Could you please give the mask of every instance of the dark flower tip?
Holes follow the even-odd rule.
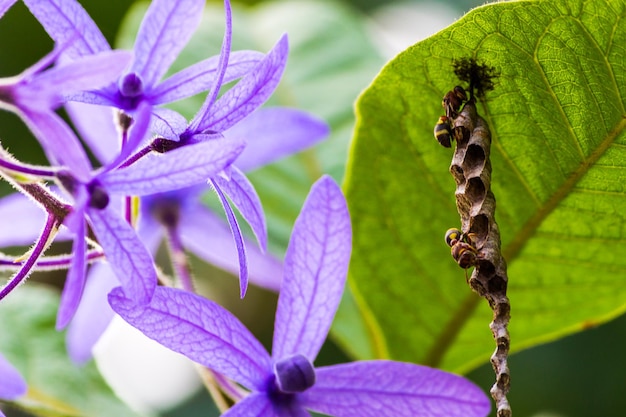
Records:
[[[280,391],[284,393],[292,393],[303,392],[314,385],[316,379],[314,367],[308,359],[302,355],[297,354],[276,362],[274,366],[274,372],[276,379],[276,383]]]
[[[171,140],[163,138],[155,138],[151,144],[151,149],[158,153],[165,153],[181,146],[182,143]]]
[[[139,75],[135,73],[129,73],[122,77],[119,82],[119,90],[122,96],[127,97],[137,97],[143,93],[143,83]]]
[[[134,121],[132,117],[123,111],[120,110],[117,114],[117,123],[118,125],[122,131],[127,132],[130,128]]]
[[[107,207],[109,203],[109,197],[106,191],[99,182],[93,181],[87,185],[87,187],[90,195],[89,204],[90,207],[101,210]]]
[[[77,182],[73,175],[68,171],[62,170],[56,173],[56,177],[60,183],[63,188],[71,195],[75,195],[76,190]]]

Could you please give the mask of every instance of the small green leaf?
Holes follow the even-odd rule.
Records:
[[[33,283],[29,283],[15,290],[0,303],[0,350],[14,366],[18,368],[28,383],[28,393],[17,401],[17,405],[38,416],[74,416],[78,417],[117,416],[136,416],[136,414],[126,407],[113,393],[101,377],[93,362],[83,367],[78,367],[69,360],[65,347],[64,334],[55,330],[56,314],[60,296],[51,290]]]
[[[358,102],[356,135],[348,170],[347,191],[356,236],[350,275],[363,309],[378,320],[371,330],[384,342],[389,356],[462,372],[486,360],[495,347],[488,326],[492,314],[486,303],[468,290],[463,272],[453,261],[443,238],[447,228],[460,226],[454,198],[455,183],[448,171],[452,152],[440,146],[433,136],[433,127],[443,111],[440,104],[444,94],[461,82],[453,76],[452,59],[474,57],[500,72],[494,88],[479,104],[479,112],[491,127],[492,188],[497,201],[496,218],[501,231],[503,252],[509,266],[510,328],[513,351],[570,334],[613,318],[626,309],[626,286],[622,285],[626,270],[625,220],[626,206],[626,113],[623,100],[626,95],[626,5],[621,2],[571,0],[565,1],[524,1],[493,4],[476,9],[445,30],[403,52],[385,67]]]

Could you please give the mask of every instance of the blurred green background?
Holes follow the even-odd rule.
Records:
[[[509,398],[516,416],[560,416],[564,417],[621,416],[626,408],[626,397],[621,394],[624,388],[624,378],[626,342],[626,318],[622,317],[605,325],[566,338],[559,341],[529,349],[511,357],[512,390]],[[0,77],[8,77],[21,72],[51,50],[52,42],[22,4],[18,3],[0,21]],[[0,136],[3,146],[25,161],[35,163],[46,163],[39,147],[18,117],[6,112],[0,112]],[[82,0],[81,2],[113,45],[122,18],[133,2],[125,0]],[[471,0],[452,0],[432,2],[404,2],[403,4],[418,8],[428,22],[430,12],[438,18],[433,21],[451,23],[470,9],[483,3]],[[353,9],[363,19],[376,25],[381,25],[395,16],[388,11],[391,4],[401,2],[365,0],[343,0],[336,3]],[[210,399],[205,393],[200,392],[191,400],[162,416],[177,416],[216,415]],[[263,340],[271,341],[271,327],[273,320],[274,296],[258,289],[257,295],[267,302],[268,307],[261,320],[255,317],[252,325]],[[493,374],[489,363],[471,372],[468,376],[488,392],[493,380]],[[338,362],[348,360],[333,343],[328,342],[318,360],[319,364]],[[373,32],[373,44],[388,42],[382,34]],[[406,45],[420,40],[418,36],[404,32]],[[3,196],[11,190],[9,185],[0,181],[0,192]],[[380,50],[386,61],[393,56],[393,49]],[[229,286],[235,285],[233,280],[223,279],[228,292],[235,293]],[[232,4],[259,3],[252,0],[238,0]],[[253,314],[241,313],[245,320],[252,321]],[[291,58],[288,69],[298,66],[298,62]],[[512,306],[512,320],[515,320],[515,306]],[[426,27],[432,33],[439,29]],[[9,416],[21,415],[10,411]],[[415,26],[423,26],[419,21]],[[366,88],[366,83],[358,88]],[[516,340],[513,333],[512,344]]]

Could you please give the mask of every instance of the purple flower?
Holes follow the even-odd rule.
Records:
[[[205,0],[153,0],[141,24],[133,50],[134,59],[127,72],[115,82],[101,88],[66,96],[71,100],[114,107],[129,112],[134,112],[141,103],[155,106],[175,101],[207,90],[212,84],[215,75],[217,58],[209,58],[183,70],[162,81],[161,79],[200,23]],[[74,0],[26,0],[24,1],[54,41],[64,43],[70,38],[74,39],[71,46],[62,55],[67,59],[74,59],[110,50],[108,43],[96,25],[79,3]],[[232,55],[233,59],[224,76],[228,82],[238,78],[260,59],[262,54],[251,51],[242,51]],[[224,4],[229,7],[228,0]]]
[[[151,252],[155,253],[163,236],[175,234],[175,239],[183,243],[181,250],[187,250],[204,260],[236,274],[239,266],[236,248],[230,231],[221,219],[201,203],[200,194],[207,190],[207,186],[201,185],[174,191],[141,197],[137,231],[142,241]],[[324,123],[301,111],[283,108],[269,108],[258,110],[224,133],[225,138],[252,138],[235,162],[243,169],[248,170],[257,168],[316,143],[327,135],[328,128]],[[75,363],[83,363],[91,358],[91,349],[108,325],[114,314],[106,300],[105,294],[119,284],[110,268],[104,264],[99,263],[92,266],[81,303],[68,329],[66,342],[70,356]],[[275,291],[279,291],[282,272],[282,263],[271,255],[263,252],[247,241],[247,259],[249,263],[250,280],[253,284]],[[12,207],[10,202],[5,207],[0,199],[0,213]],[[0,243],[4,237],[0,232]],[[25,201],[20,207],[30,202]]]
[[[323,177],[313,187],[296,222],[285,259],[284,275],[276,316],[273,349],[271,356],[246,328],[230,313],[215,303],[194,294],[171,288],[158,287],[150,305],[139,305],[127,299],[118,287],[108,296],[113,309],[132,325],[160,343],[228,377],[250,390],[249,394],[223,415],[230,416],[306,416],[308,410],[335,416],[447,416],[470,417],[487,415],[490,409],[489,399],[476,386],[461,377],[419,365],[389,361],[366,361],[315,368],[313,363],[326,337],[343,291],[351,252],[351,227],[346,203],[340,190],[330,177]]]
[[[222,137],[223,132],[234,126],[266,101],[277,86],[286,62],[288,46],[286,36],[280,39],[275,48],[260,61],[260,53],[247,52],[231,53],[232,28],[230,2],[225,0],[226,26],[223,44],[219,58],[211,58],[180,72],[159,84],[160,79],[198,25],[204,0],[155,0],[151,4],[141,25],[134,50],[135,57],[130,70],[115,83],[102,89],[65,96],[69,100],[110,106],[135,113],[140,104],[148,105],[155,116],[155,128],[162,137],[151,146],[155,151],[166,152],[175,148]],[[209,179],[224,208],[235,241],[240,262],[241,297],[245,294],[248,282],[248,266],[243,236],[231,205],[235,206],[251,227],[262,249],[266,249],[267,235],[265,218],[259,198],[250,182],[237,168],[232,167]],[[104,38],[82,7],[73,0],[53,0],[45,2],[32,0],[24,1],[54,40],[65,41],[71,32],[79,34],[64,55],[72,59],[110,48]],[[170,110],[151,107],[180,99],[210,88],[210,92],[202,108],[188,126],[183,117]],[[89,110],[71,105],[67,108],[81,131],[94,129]],[[216,101],[221,85],[244,75],[243,79]],[[95,141],[92,135],[83,135],[100,157],[104,152],[97,151],[104,146],[100,135]]]
[[[263,104],[270,96],[278,84],[285,66],[288,52],[287,36],[283,36],[266,56],[232,88],[227,91],[217,100],[217,95],[223,82],[229,63],[231,38],[230,9],[226,7],[227,25],[218,65],[217,74],[210,92],[201,108],[188,125],[183,117],[172,111],[161,109],[156,110],[155,128],[161,137],[161,141],[152,145],[163,152],[201,142],[209,141],[216,137],[223,137],[225,131],[233,127]],[[245,294],[248,283],[248,272],[247,257],[242,233],[230,203],[235,206],[250,226],[262,250],[266,249],[267,233],[264,213],[258,196],[252,185],[240,170],[234,166],[230,166],[224,173],[211,177],[209,181],[223,206],[237,249],[240,273],[240,292],[242,299]]]
[[[128,142],[117,157],[109,164],[95,173],[85,169],[90,164],[86,159],[58,172],[57,177],[62,186],[74,199],[73,211],[63,223],[74,233],[73,257],[68,273],[57,317],[57,329],[66,326],[76,310],[84,290],[86,267],[86,228],[85,219],[89,220],[92,229],[104,251],[111,267],[122,284],[127,296],[139,303],[149,303],[156,284],[156,274],[151,256],[132,228],[120,214],[120,210],[111,202],[120,201],[116,197],[164,192],[186,187],[204,181],[207,177],[223,170],[243,150],[243,142],[234,140],[215,140],[179,149],[164,155],[153,154],[145,156],[129,167],[113,169],[125,160],[143,139],[148,129],[147,105],[139,107],[137,119],[131,127]]]
[[[8,362],[4,356],[0,353],[0,399],[5,400],[14,400],[25,394],[27,390],[27,385],[23,378],[15,367]],[[0,410],[0,416],[4,417],[4,415]]]
[[[120,74],[130,61],[132,55],[123,51],[110,51],[101,53],[66,64],[47,69],[68,45],[62,44],[34,65],[16,77],[0,79],[0,108],[13,112],[20,116],[38,139],[51,162],[67,165],[78,165],[87,160],[74,135],[70,134],[70,129],[53,110],[61,105],[63,95],[105,85]],[[88,169],[85,165],[81,169]]]

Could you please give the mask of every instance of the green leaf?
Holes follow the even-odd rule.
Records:
[[[353,101],[384,63],[368,38],[363,17],[337,2],[310,0],[306,1],[281,1],[267,2],[251,8],[240,8],[233,4],[233,50],[249,49],[267,52],[284,32],[288,33],[290,46],[289,61],[280,85],[268,104],[293,107],[308,111],[329,123],[333,132],[328,139],[314,148],[248,174],[261,198],[268,221],[270,251],[281,257],[287,246],[293,223],[312,184],[324,173],[329,173],[338,181],[342,180],[354,123]],[[201,25],[170,71],[172,73],[200,60],[219,53],[224,29],[223,8],[207,6]],[[372,356],[361,319],[354,309],[354,304],[349,297],[343,305],[335,323],[342,331],[335,332],[336,340],[350,351],[360,351],[362,355]],[[139,24],[147,7],[144,2],[134,6],[123,23],[117,44],[130,49]],[[172,104],[172,108],[191,119],[207,95],[202,94],[190,99]]]
[[[617,316],[626,309],[626,249],[625,240],[626,186],[626,113],[623,102],[626,95],[626,5],[622,2],[569,0],[504,2],[478,8],[436,35],[409,48],[388,64],[358,101],[356,136],[350,159],[347,182],[347,193],[355,230],[355,243],[350,275],[362,308],[377,321],[370,329],[383,344],[382,355],[427,364],[463,372],[486,360],[495,347],[488,326],[492,316],[486,302],[469,291],[462,272],[452,259],[443,238],[447,228],[460,226],[454,198],[455,184],[448,170],[452,154],[433,139],[433,127],[442,112],[441,97],[459,83],[451,66],[452,59],[472,57],[494,67],[500,74],[493,89],[477,107],[491,128],[492,189],[497,201],[496,218],[501,232],[503,252],[508,264],[512,347],[514,351],[579,331]]]
[[[30,282],[14,291],[0,303],[0,350],[14,366],[18,368],[28,383],[28,393],[18,401],[17,405],[36,415],[43,416],[83,416],[87,417],[108,416],[136,416],[136,414],[126,407],[113,393],[101,377],[93,362],[83,367],[76,366],[68,358],[65,346],[64,334],[55,330],[56,315],[59,302],[59,295],[52,290]]]

